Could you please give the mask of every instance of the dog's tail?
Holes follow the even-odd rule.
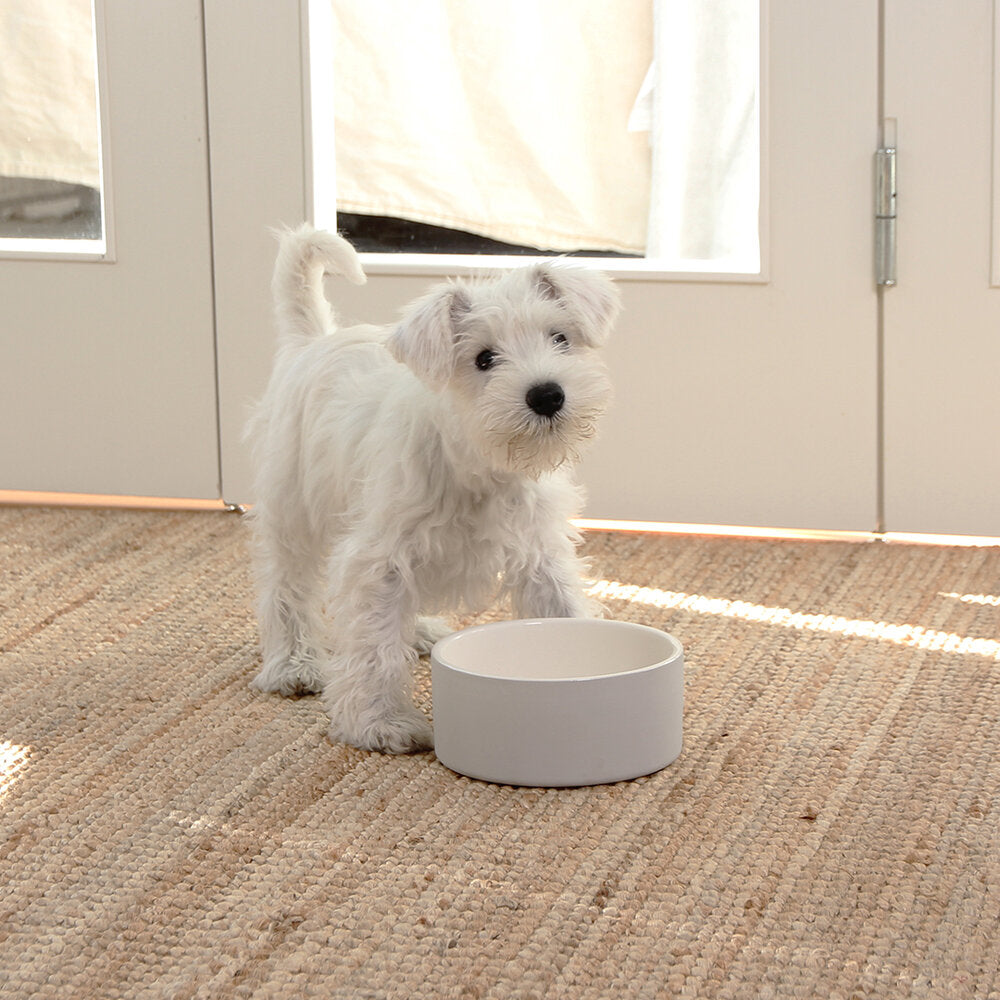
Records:
[[[272,293],[282,329],[287,334],[313,337],[333,331],[335,324],[333,312],[324,292],[323,280],[324,274],[337,274],[354,284],[365,284],[366,278],[356,252],[350,244],[338,235],[304,224],[296,229],[280,232],[280,243],[272,280]]]

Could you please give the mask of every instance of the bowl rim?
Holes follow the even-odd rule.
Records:
[[[432,672],[435,666],[466,676],[514,684],[579,684],[589,682],[603,682],[616,678],[635,677],[667,666],[683,656],[683,644],[668,631],[644,624],[615,619],[554,617],[545,618],[511,619],[474,625],[454,632],[435,643],[431,651]],[[666,639],[671,649],[668,655],[653,663],[627,670],[581,675],[558,677],[514,677],[466,669],[444,661],[439,650],[462,639],[467,636],[483,632],[527,626],[540,626],[554,622],[565,622],[587,623],[584,627],[622,627],[629,630],[644,630]]]

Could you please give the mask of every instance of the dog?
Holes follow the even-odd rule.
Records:
[[[391,754],[432,748],[432,725],[412,702],[412,664],[450,630],[442,620],[425,616],[461,608],[480,609],[503,594],[518,617],[578,617],[600,613],[586,596],[578,536],[569,520],[582,506],[582,493],[569,474],[583,444],[592,438],[609,401],[610,383],[599,353],[619,313],[619,293],[607,275],[559,262],[538,263],[479,279],[454,281],[433,288],[388,329],[367,325],[339,329],[324,290],[324,275],[338,275],[358,285],[367,280],[353,247],[340,236],[305,225],[282,233],[272,284],[280,334],[272,378],[247,427],[255,463],[255,500],[251,521],[263,665],[253,684],[262,691],[294,695],[321,692],[332,740]]]

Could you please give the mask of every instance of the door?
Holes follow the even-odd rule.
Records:
[[[95,256],[76,256],[72,243],[42,255],[0,253],[0,489],[205,498],[220,496],[215,381],[213,301],[201,6],[200,0],[155,0],[138,4],[122,0],[98,0],[96,7],[104,127],[106,231],[108,249]],[[63,3],[21,4],[38,31],[47,17],[55,39],[67,12]]]
[[[626,283],[624,319],[610,353],[618,402],[584,470],[592,516],[673,522],[871,530],[876,508],[876,354],[873,334],[877,299],[871,276],[870,166],[877,59],[877,16],[870,3],[798,4],[766,4],[765,65],[764,203],[769,233],[765,254],[766,281],[759,284],[669,281]]]
[[[594,517],[769,526],[1000,533],[997,455],[997,214],[993,194],[995,15],[991,0],[959,5],[885,0],[883,103],[879,107],[879,6],[855,0],[840,5],[767,3],[764,16],[764,273],[760,281],[622,277],[626,310],[608,355],[618,398],[581,470]],[[248,457],[241,436],[249,404],[263,389],[274,348],[268,287],[275,243],[266,228],[313,215],[313,179],[329,169],[326,136],[305,127],[324,91],[309,84],[326,66],[318,33],[308,31],[307,5],[184,0],[137,5],[109,0],[96,4],[103,27],[112,250],[106,261],[0,259],[0,487],[216,498],[221,488],[232,502],[251,499]],[[877,293],[873,278],[872,157],[884,115],[899,122],[898,285]],[[396,274],[390,265],[359,290],[332,282],[329,289],[346,320],[387,321],[442,273]]]
[[[876,138],[878,22],[876,5],[858,0],[837,4],[766,3],[764,23],[764,130],[765,278],[760,281],[677,280],[669,277],[621,279],[625,312],[607,352],[617,400],[581,470],[592,517],[685,522],[872,530],[877,504],[877,297],[872,276],[871,158]],[[266,160],[255,181],[244,171],[243,205],[264,205],[264,215],[226,210],[215,244],[240,277],[239,289],[218,298],[224,490],[231,502],[250,499],[249,463],[239,437],[248,401],[261,394],[274,344],[267,291],[274,244],[262,235],[263,226],[310,217],[309,193],[295,171],[323,149],[293,136],[304,108],[292,90],[298,82],[298,29],[271,9],[256,22],[252,52],[270,45],[272,71],[264,77],[245,65],[232,87],[210,88],[212,118],[238,99],[254,109],[258,135],[238,161],[252,166],[258,153]],[[375,273],[361,290],[333,281],[328,289],[344,319],[389,323],[403,306],[442,274]],[[209,5],[210,83],[214,44],[223,48],[240,13],[233,2]],[[213,173],[236,168],[235,148],[219,161],[213,141]],[[279,134],[278,184],[271,174]]]
[[[885,291],[885,519],[890,529],[1000,536],[1000,288],[997,167],[998,113],[994,77],[997,53],[996,14],[993,0],[971,0],[957,5],[938,0],[886,0],[885,114],[898,122],[898,285]]]

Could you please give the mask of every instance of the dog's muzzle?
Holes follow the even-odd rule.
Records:
[[[565,401],[565,395],[561,386],[554,382],[545,382],[531,387],[526,394],[526,402],[530,409],[540,416],[551,418],[562,409]]]

